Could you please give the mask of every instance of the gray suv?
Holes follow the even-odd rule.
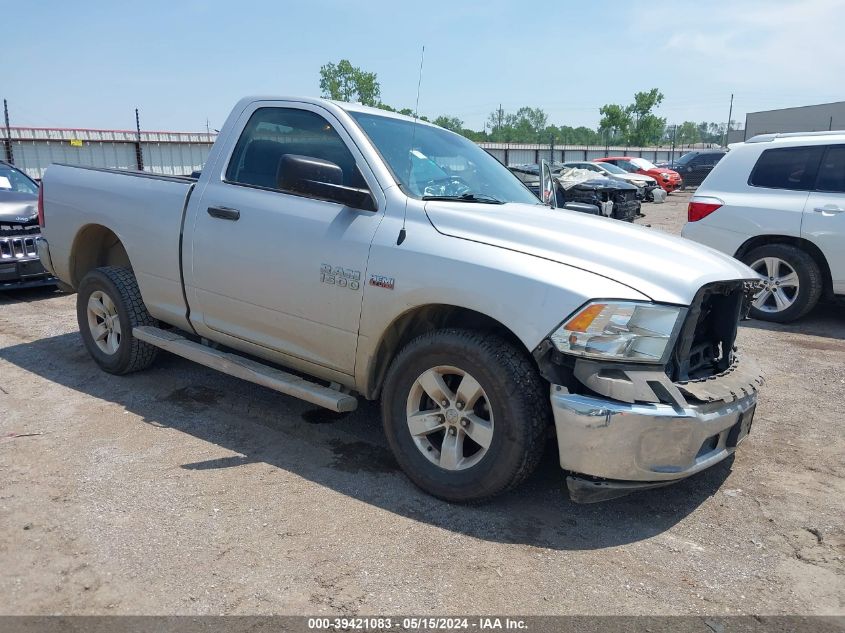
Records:
[[[37,208],[39,185],[22,171],[5,162],[0,161],[0,290],[53,284],[55,281],[42,265],[37,255],[35,241],[41,232],[38,222]]]

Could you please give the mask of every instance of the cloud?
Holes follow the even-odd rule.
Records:
[[[668,59],[684,61],[675,71],[698,79],[696,85],[701,86],[708,80],[717,80],[724,86],[734,86],[741,91],[784,95],[792,93],[800,102],[802,90],[832,94],[840,92],[842,78],[845,74],[845,0],[805,0],[799,3],[771,1],[738,3],[712,2],[673,6],[675,22],[671,35],[662,48]]]

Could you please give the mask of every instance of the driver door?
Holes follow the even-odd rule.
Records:
[[[192,317],[197,326],[298,359],[347,374],[353,374],[365,273],[370,245],[382,213],[357,209],[311,197],[283,192],[277,188],[281,157],[287,154],[312,157],[334,162],[343,169],[343,185],[376,190],[374,177],[339,122],[319,106],[262,101],[245,110],[240,122],[241,135],[227,165],[217,165],[197,204],[185,284],[192,295]]]

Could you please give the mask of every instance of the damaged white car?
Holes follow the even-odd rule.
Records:
[[[660,203],[665,202],[668,194],[659,185],[653,177],[637,173],[630,173],[611,163],[600,163],[588,161],[572,161],[563,163],[563,167],[570,167],[574,169],[588,170],[602,175],[609,178],[613,178],[627,182],[637,187],[639,191],[639,196],[642,201]]]

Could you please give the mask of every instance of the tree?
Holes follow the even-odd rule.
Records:
[[[489,115],[487,121],[487,126],[490,130],[487,140],[503,142],[512,142],[535,143],[542,141],[548,136],[548,115],[540,108],[523,106],[514,113],[506,112],[500,107]]]
[[[631,124],[631,116],[622,106],[615,104],[606,104],[599,109],[602,116],[599,126],[599,130],[603,133],[608,134],[608,142],[616,142],[620,139],[624,140],[627,138]]]
[[[663,100],[665,96],[656,88],[646,92],[639,92],[634,95],[634,102],[625,109],[633,119],[633,123],[626,141],[631,145],[640,146],[657,143],[662,135],[666,124],[666,120],[658,117],[651,112],[658,107]]]
[[[700,142],[701,138],[699,126],[690,121],[685,121],[677,128],[676,142],[680,145],[689,145]]]
[[[463,132],[463,121],[457,117],[445,115],[441,115],[434,119],[433,123],[436,125],[460,134]]]
[[[380,105],[380,86],[375,73],[363,71],[361,68],[353,66],[349,60],[343,59],[336,64],[330,62],[320,67],[320,87],[323,97],[343,101],[358,101],[365,105],[374,106]]]
[[[624,107],[617,104],[607,104],[600,108],[601,119],[600,130],[609,134],[609,141],[617,141],[621,140],[630,145],[639,146],[657,143],[663,134],[665,127],[666,120],[653,114],[653,110],[663,101],[664,95],[656,88],[646,92],[639,92],[634,95],[634,102]]]
[[[575,128],[568,126],[559,126],[559,133],[555,135],[556,139],[560,142],[570,145],[600,145],[602,142],[602,137],[600,133],[595,130],[582,126]]]
[[[547,126],[548,120],[548,116],[541,108],[522,107],[517,110],[515,117],[515,126],[521,139],[530,142],[536,142],[537,138],[543,133]]]

